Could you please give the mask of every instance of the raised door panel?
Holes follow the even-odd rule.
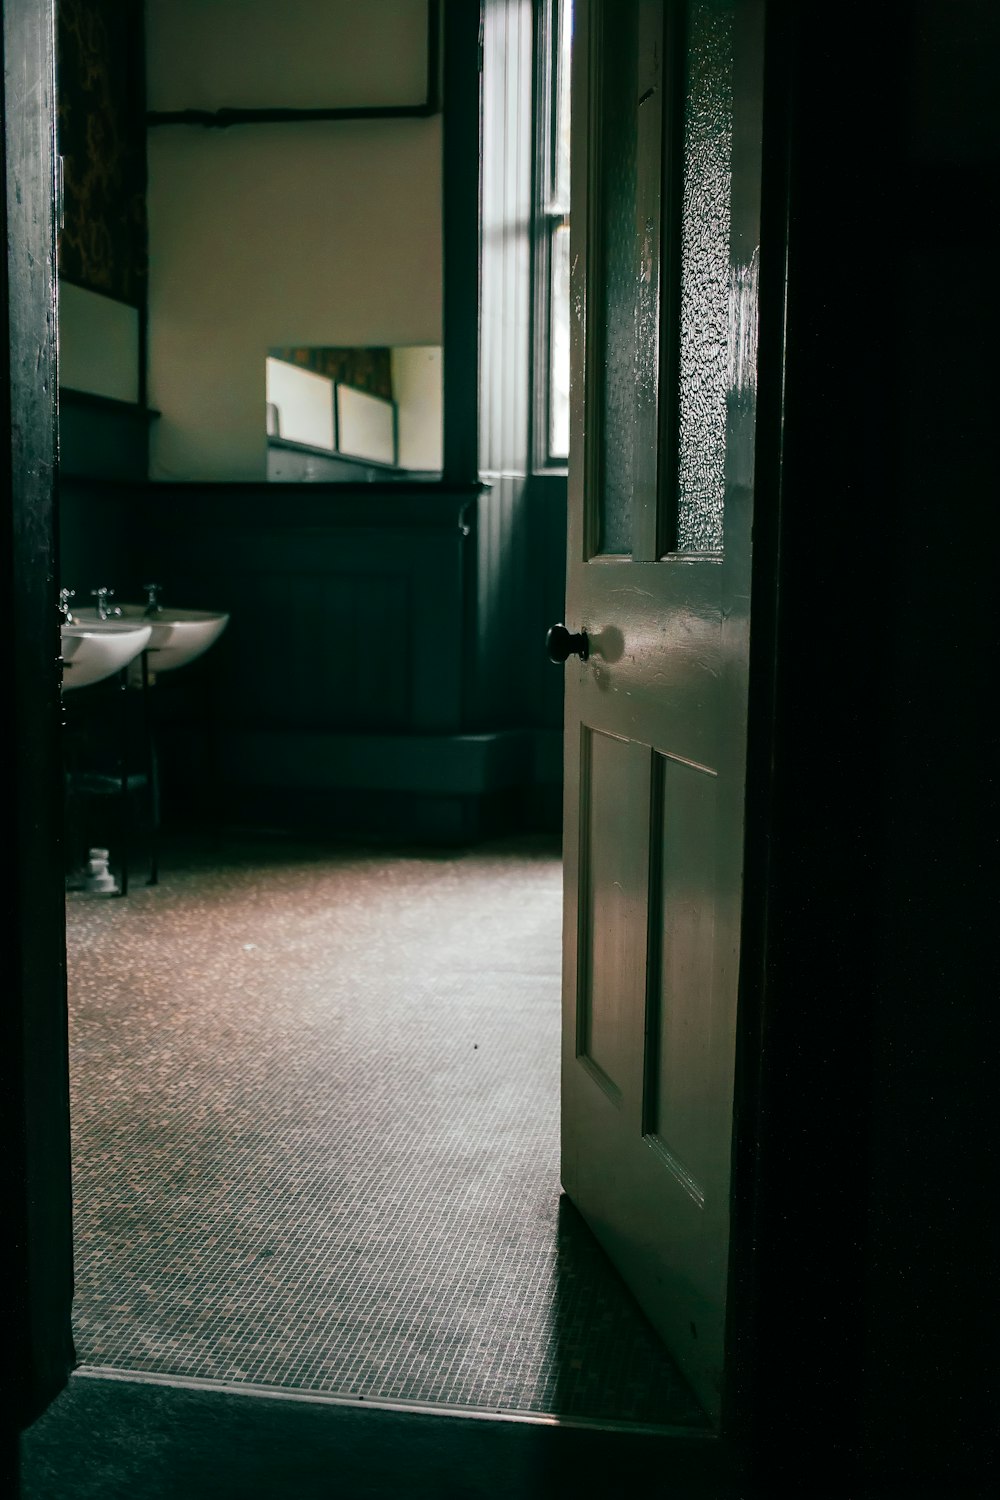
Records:
[[[636,1037],[641,1035],[645,1002],[646,897],[647,871],[645,855],[649,799],[648,755],[640,745],[584,727],[582,732],[580,792],[580,878],[581,900],[578,944],[576,1057],[615,1107],[635,1101],[642,1079],[635,1058]]]

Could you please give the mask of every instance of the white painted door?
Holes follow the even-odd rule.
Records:
[[[719,1415],[724,1355],[743,834],[755,388],[762,6],[755,0],[577,0],[574,23],[572,252],[573,376],[567,626],[589,638],[589,657],[566,662],[566,732],[563,1182],[713,1416]]]

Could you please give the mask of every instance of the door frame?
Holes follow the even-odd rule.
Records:
[[[8,498],[2,535],[5,640],[15,643],[5,682],[13,705],[13,775],[3,783],[3,907],[13,919],[18,939],[3,945],[5,1004],[2,1025],[3,1188],[14,1245],[14,1349],[4,1371],[14,1385],[3,1405],[23,1425],[61,1389],[71,1367],[72,1244],[62,819],[61,722],[57,578],[56,452],[57,370],[55,263],[55,191],[54,44],[52,7],[41,0],[3,0],[4,190],[2,209],[7,252],[0,282],[0,300],[9,353],[0,421],[0,478]]]
[[[836,28],[829,8],[767,0],[759,319],[757,487],[753,545],[745,864],[733,1151],[734,1175],[725,1431],[753,1467],[771,1480],[821,1472],[833,1487],[869,1472],[862,1372],[865,1357],[868,1190],[875,954],[878,946],[878,791],[872,753],[884,734],[888,704],[872,654],[871,620],[864,609],[850,608],[852,594],[869,586],[872,559],[892,555],[892,454],[874,423],[850,425],[855,413],[878,411],[895,330],[883,299],[891,279],[895,203],[878,169],[858,170],[878,136],[890,160],[902,115],[907,73],[897,65],[900,21],[893,4],[872,15],[855,2],[839,8]],[[850,446],[851,501],[864,513],[864,547],[837,538],[845,496],[843,473],[831,458],[831,439]],[[839,215],[870,229],[863,253],[836,254]],[[872,108],[865,118],[842,111],[834,132],[829,119],[844,96],[844,76]]]
[[[801,581],[807,564],[814,570],[827,519],[810,503],[816,475],[811,453],[823,424],[794,393],[819,374],[833,385],[848,367],[845,353],[822,368],[816,358],[815,278],[828,244],[821,227],[830,185],[816,183],[817,152],[842,184],[847,179],[844,144],[827,145],[820,101],[838,98],[838,67],[850,52],[850,24],[823,50],[825,16],[785,0],[767,0],[763,227],[770,250],[761,255],[758,471],[761,497],[755,535],[743,972],[738,1043],[729,1347],[723,1436],[739,1450],[769,1456],[776,1434],[795,1434],[782,1451],[825,1455],[838,1428],[850,1439],[852,1410],[848,1387],[861,1292],[857,1235],[863,1219],[863,1183],[844,1180],[833,1225],[815,1162],[830,1165],[843,1141],[845,1105],[855,1096],[865,1052],[847,1025],[819,1041],[803,1023],[798,991],[809,940],[828,924],[802,897],[802,871],[811,851],[800,825],[804,797],[829,805],[799,774],[803,711],[821,712],[818,686],[802,691],[800,634],[812,608]],[[54,124],[52,12],[48,0],[4,0],[7,261],[2,297],[11,361],[2,425],[3,477],[11,499],[3,534],[7,639],[14,641],[15,777],[4,786],[5,905],[14,915],[19,941],[4,948],[6,990],[0,1088],[5,1114],[4,1188],[16,1247],[14,1347],[6,1364],[5,1410],[22,1427],[51,1402],[71,1371],[72,1242],[61,808],[57,586]],[[792,1317],[811,1350],[810,1371],[790,1379],[785,1345],[773,1336],[776,1321]],[[823,1097],[805,1116],[800,1066],[803,1051],[826,1071]],[[845,853],[823,875],[823,895],[843,897]],[[837,756],[815,735],[813,770],[833,772]],[[820,978],[817,994],[833,1000],[844,964]],[[855,1146],[864,1142],[864,1112],[854,1112],[848,1133]],[[857,779],[837,794],[843,806],[862,783]],[[856,928],[855,956],[866,935]],[[824,579],[833,564],[819,557]],[[817,1311],[817,1284],[826,1299]]]

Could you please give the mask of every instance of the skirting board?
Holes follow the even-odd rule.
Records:
[[[385,791],[442,796],[479,796],[498,791],[554,783],[561,779],[561,734],[554,730],[523,729],[449,735],[342,734],[320,731],[247,729],[224,731],[213,737],[209,753],[219,774],[230,788],[265,787],[343,791]],[[181,776],[203,763],[206,748],[197,732],[177,726],[167,732],[162,751]]]

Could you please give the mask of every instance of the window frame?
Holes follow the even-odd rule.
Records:
[[[534,0],[535,26],[534,91],[533,248],[532,331],[533,356],[532,405],[532,468],[536,473],[561,474],[568,473],[568,455],[552,452],[552,408],[551,391],[553,247],[557,230],[569,226],[569,182],[563,183],[563,197],[559,199],[556,164],[560,90],[564,63],[559,49],[560,26],[564,13],[571,8],[572,0]]]

